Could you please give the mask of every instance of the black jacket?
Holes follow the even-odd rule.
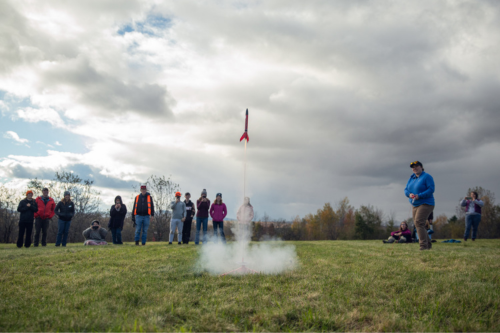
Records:
[[[38,207],[36,203],[35,199],[34,199],[30,201],[28,199],[24,199],[22,200],[21,200],[18,206],[17,211],[21,213],[20,216],[20,223],[33,223],[34,219],[34,213],[38,211]],[[30,205],[30,207],[27,206],[28,202]]]
[[[138,195],[137,209],[136,211],[136,203],[137,197],[135,198],[134,199],[134,203],[132,211],[132,220],[135,221],[135,217],[136,215],[143,216],[148,216],[148,207],[147,196],[151,196],[151,216],[154,216],[154,204],[153,199],[150,194],[150,193],[147,192],[145,196],[141,194]]]
[[[186,206],[186,220],[190,220],[194,217],[196,212],[196,208],[194,204],[190,199],[187,203],[185,199],[184,202]]]
[[[65,203],[61,200],[57,205],[55,209],[55,213],[59,218],[60,220],[65,221],[71,221],[71,220],[75,214],[75,210],[74,203],[71,201]]]
[[[127,209],[125,204],[122,204],[120,210],[118,211],[116,210],[115,205],[112,205],[110,211],[110,216],[111,216],[108,224],[108,228],[114,228],[112,229],[119,228],[123,228],[124,222],[125,217],[127,213]]]

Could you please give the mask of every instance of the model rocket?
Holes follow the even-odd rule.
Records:
[[[240,141],[240,142],[244,139],[246,139],[248,143],[249,139],[248,132],[248,109],[246,109],[246,113],[245,126],[245,131],[243,135],[241,136]]]

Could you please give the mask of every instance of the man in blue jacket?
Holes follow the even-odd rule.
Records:
[[[413,173],[406,184],[405,193],[413,207],[412,213],[415,226],[417,230],[420,246],[420,250],[429,250],[432,248],[432,244],[429,238],[425,225],[429,216],[433,211],[435,205],[435,201],[433,195],[435,188],[433,177],[424,171],[422,163],[418,161],[410,163]]]

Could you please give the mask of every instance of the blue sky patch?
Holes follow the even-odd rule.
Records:
[[[134,31],[151,36],[156,36],[156,30],[165,30],[171,27],[173,24],[172,19],[164,17],[160,15],[148,15],[145,21],[133,22],[125,25],[120,28],[117,33],[122,36],[126,34]]]

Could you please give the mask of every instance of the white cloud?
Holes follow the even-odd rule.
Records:
[[[30,147],[26,144],[30,141],[28,139],[24,139],[19,137],[19,136],[16,132],[10,131],[8,131],[4,133],[3,137],[9,139],[13,140],[18,143],[21,144],[25,145],[28,147]]]
[[[66,127],[58,112],[50,108],[37,108],[28,107],[17,110],[17,117],[27,122],[35,123],[38,122],[43,121],[47,122],[56,127],[66,128]]]
[[[55,145],[60,146],[62,146],[61,142],[60,144],[58,140],[57,142],[56,140]]]

